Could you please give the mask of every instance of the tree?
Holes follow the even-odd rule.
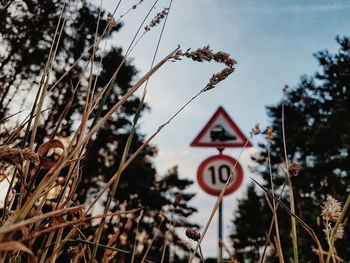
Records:
[[[57,50],[57,54],[51,75],[50,89],[48,106],[50,110],[45,114],[39,130],[36,143],[40,145],[46,138],[52,137],[69,139],[76,130],[77,119],[81,118],[87,94],[87,87],[95,88],[96,93],[101,92],[111,78],[115,71],[124,61],[122,48],[113,47],[109,49],[97,48],[94,58],[95,67],[92,74],[86,76],[91,58],[91,47],[95,40],[95,31],[99,20],[97,39],[107,39],[121,28],[120,23],[113,27],[109,26],[109,19],[105,12],[83,1],[70,1],[69,5],[65,5],[63,1],[38,1],[34,0],[12,1],[1,1],[0,32],[1,43],[0,74],[0,83],[2,87],[0,91],[1,119],[9,115],[9,111],[19,104],[12,99],[22,96],[23,105],[29,96],[23,96],[26,92],[34,95],[39,86],[55,31],[61,14],[61,9],[65,9],[65,23]],[[177,227],[194,226],[186,218],[197,210],[187,204],[194,194],[183,192],[194,182],[179,178],[176,167],[163,176],[157,175],[150,158],[156,155],[157,149],[153,146],[147,146],[123,173],[111,210],[116,210],[143,207],[143,213],[138,230],[136,226],[137,217],[132,218],[132,224],[130,229],[130,217],[111,218],[100,241],[106,244],[114,226],[118,226],[120,234],[126,241],[123,247],[131,251],[137,231],[147,233],[152,238],[153,230],[160,222],[161,216],[166,217],[160,229],[163,234],[157,240],[159,247],[153,246],[148,258],[157,258],[161,254],[157,249],[164,245],[165,234],[170,225],[170,217],[175,217],[172,224]],[[73,201],[83,203],[88,202],[90,197],[101,190],[103,185],[113,176],[120,162],[125,144],[132,127],[132,119],[140,102],[138,97],[132,96],[123,106],[94,137],[87,145],[80,176],[81,180]],[[101,116],[127,92],[137,71],[128,61],[122,65],[102,108]],[[137,129],[130,148],[131,154],[144,143],[144,136]],[[173,199],[180,194],[184,200],[173,210]],[[91,225],[82,231],[88,236],[94,233],[96,226]],[[65,72],[82,55],[82,60],[64,77]],[[181,247],[181,239],[172,232],[174,243]],[[19,145],[23,139],[23,135],[14,143]],[[89,81],[96,83],[96,87],[88,86]],[[1,136],[6,139],[9,133],[5,132]],[[72,104],[62,116],[73,97]],[[61,79],[57,85],[53,85],[57,79]],[[63,116],[63,122],[57,122]],[[65,261],[64,255],[59,259]],[[107,26],[108,34],[104,33]],[[96,117],[96,110],[92,117]],[[103,250],[98,254],[102,256]]]
[[[261,196],[259,196],[255,190],[254,185],[248,186],[247,195],[245,199],[239,201],[238,207],[238,211],[235,215],[234,224],[234,231],[235,233],[230,236],[234,245],[236,257],[241,262],[246,258],[250,258],[256,261],[258,260],[260,255],[259,248],[265,244],[265,229],[268,228],[268,221],[263,217],[257,216],[266,212],[266,204],[261,202]],[[253,220],[247,220],[247,218],[255,219]],[[241,238],[243,235],[244,239]]]
[[[322,242],[324,249],[327,247],[322,230],[324,226],[318,223],[321,212],[321,206],[329,194],[341,202],[345,201],[350,191],[349,185],[350,164],[348,160],[350,144],[350,39],[346,37],[337,37],[336,40],[340,47],[335,55],[327,51],[322,51],[315,54],[322,70],[316,73],[313,77],[303,76],[300,82],[296,88],[285,92],[284,100],[277,105],[268,107],[268,113],[271,119],[271,126],[276,135],[271,145],[271,160],[273,172],[276,178],[274,182],[275,186],[280,190],[285,180],[281,172],[280,166],[285,166],[282,131],[282,106],[284,102],[286,141],[289,162],[298,162],[302,168],[298,175],[291,178],[293,185],[296,207],[296,213],[315,230]],[[299,255],[302,262],[318,260],[316,254],[311,251],[315,245],[309,236],[305,234],[299,225],[298,232],[299,246]],[[270,180],[267,164],[267,147],[261,143],[261,153],[254,159],[260,166],[259,173],[265,181],[265,186],[270,188]],[[336,241],[338,255],[345,260],[349,260],[350,252],[348,244],[350,240],[350,229],[347,223],[345,227],[345,234],[343,238]],[[281,235],[289,239],[290,224],[279,220],[285,227],[280,227]],[[243,229],[236,227],[235,232],[236,237],[242,242],[246,242]],[[239,209],[238,213],[247,220],[253,222],[256,218],[250,218],[245,210]],[[291,243],[282,245],[285,255],[291,255]],[[271,214],[262,213],[261,215],[270,220]],[[262,195],[259,202],[266,202]],[[234,223],[239,223],[239,218],[235,218]],[[282,216],[285,212],[279,211],[278,215]],[[265,233],[260,233],[260,238],[264,237]],[[246,206],[250,200],[245,200]],[[283,198],[285,202],[289,199]]]

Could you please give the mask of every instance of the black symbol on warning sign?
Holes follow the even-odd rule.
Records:
[[[236,140],[237,138],[235,135],[231,134],[228,132],[226,130],[222,125],[218,124],[219,125],[215,125],[210,131],[210,135],[211,141],[223,141]]]

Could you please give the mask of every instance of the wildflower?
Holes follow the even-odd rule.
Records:
[[[291,162],[293,163],[289,164],[288,170],[289,176],[297,176],[299,173],[301,169],[301,165],[300,164],[296,162]]]
[[[276,135],[273,131],[271,127],[267,127],[265,133],[266,134],[265,137],[268,141],[269,143],[273,143],[272,142]]]
[[[108,29],[109,31],[113,28],[117,26],[118,23],[117,22],[112,15],[112,14],[109,13],[107,16]]]
[[[126,233],[124,233],[120,235],[119,238],[121,244],[124,245],[126,244],[128,238]]]
[[[258,135],[260,132],[259,124],[256,124],[252,129],[250,133],[251,136]]]
[[[72,257],[76,256],[79,252],[79,250],[78,246],[70,246],[68,249],[68,254]]]
[[[339,202],[330,195],[328,195],[326,200],[323,204],[325,205],[322,208],[322,213],[321,213],[323,220],[327,221],[325,222],[331,221],[336,222],[340,216],[342,210],[341,203]]]
[[[177,195],[174,200],[173,205],[175,208],[181,203],[182,199],[183,198],[179,195]]]
[[[337,231],[335,235],[335,240],[338,239],[343,239],[344,233],[344,226],[341,224],[340,223],[337,229]]]
[[[200,233],[197,230],[193,229],[187,229],[186,232],[186,236],[190,239],[196,241],[198,241],[201,237]]]

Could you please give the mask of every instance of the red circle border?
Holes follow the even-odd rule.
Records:
[[[206,185],[203,178],[203,173],[206,166],[211,162],[217,160],[225,160],[231,163],[234,168],[235,165],[236,177],[237,177],[235,181],[230,187],[226,188],[224,195],[225,196],[230,194],[234,192],[239,188],[243,181],[243,170],[239,162],[235,159],[230,156],[220,154],[218,155],[210,156],[201,163],[197,171],[197,179],[198,183],[203,190],[210,195],[219,196],[221,192],[221,190],[214,190]]]

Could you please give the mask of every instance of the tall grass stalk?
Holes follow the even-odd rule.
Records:
[[[124,148],[123,153],[117,173],[117,177],[112,186],[112,190],[109,194],[105,207],[105,213],[109,212],[110,205],[117,189],[122,172],[121,168],[125,163],[126,159],[129,154],[129,152],[138,121],[143,107],[147,91],[147,86],[149,79],[147,79],[145,83],[144,91],[132,122],[132,127],[127,140],[126,144]],[[163,25],[156,47],[152,61],[150,69],[154,66],[155,60],[165,27],[169,11],[165,18]],[[127,54],[130,54],[133,48],[131,47],[137,35],[145,21],[154,7],[158,1],[157,0],[149,11],[134,37],[128,49]],[[98,228],[96,235],[95,242],[98,243],[104,227],[105,221],[103,218]],[[121,66],[125,61],[126,55],[117,70],[116,73],[120,70]],[[96,246],[93,251],[93,257],[97,256],[96,255],[97,249]],[[172,0],[169,5],[169,10],[171,9]],[[105,94],[107,95],[109,91],[107,89]],[[101,104],[103,106],[103,98]],[[118,75],[113,76],[114,78]],[[101,110],[102,108],[98,109]]]
[[[266,239],[265,244],[263,250],[263,252],[259,260],[260,263],[263,263],[265,260],[266,252],[269,242],[272,232],[273,228],[275,224],[275,218],[274,216],[277,212],[279,205],[279,203],[277,203],[273,211],[273,216],[271,220],[268,232],[266,236]],[[286,183],[284,183],[281,190],[279,194],[276,198],[279,199],[282,195],[285,189]],[[254,181],[252,178],[250,179]]]
[[[230,175],[227,180],[219,195],[206,223],[196,246],[189,258],[188,263],[191,263],[193,260],[205,236],[214,216],[219,207],[220,203],[221,203],[224,196],[225,191],[227,187],[234,178],[233,177],[234,173],[233,173],[242,154],[246,148],[249,142],[249,138],[245,143],[243,147],[240,152],[236,162],[230,172]],[[250,136],[250,140],[251,138],[253,136]]]
[[[153,235],[152,239],[151,239],[147,248],[140,262],[143,263],[145,262],[149,252],[154,242],[156,237],[157,237],[158,232],[160,232],[160,229],[165,220],[164,216],[163,218],[162,216],[161,221],[158,226],[154,234]]]
[[[136,255],[137,243],[138,240],[137,239],[139,232],[140,221],[141,221],[143,216],[144,210],[141,210],[139,215],[137,219],[137,221],[135,233],[135,237],[133,245],[133,249],[132,254],[131,263],[134,263],[135,255]]]
[[[62,32],[62,28],[60,31],[60,25],[63,17],[66,4],[65,0],[62,8],[59,17],[58,23],[55,30],[54,37],[52,41],[48,57],[48,59],[44,68],[44,72],[40,83],[30,115],[25,134],[21,147],[23,149],[29,136],[29,134],[31,127],[32,120],[34,119],[34,124],[32,129],[32,133],[31,142],[29,146],[29,150],[33,150],[35,135],[37,128],[40,115],[42,108],[43,98],[45,94],[45,90],[43,90],[45,83],[45,79],[49,80],[48,79],[50,70],[54,57],[52,53],[57,50],[58,42],[60,42],[56,40],[57,36],[59,39]],[[6,195],[4,201],[3,213],[2,218],[4,219],[6,215],[9,196],[14,186],[15,181],[15,177],[16,169],[14,173],[13,173],[11,181]],[[26,178],[28,173],[29,167],[29,163],[27,162],[23,168],[24,178]],[[20,195],[20,199],[18,203],[20,205],[21,203],[21,199],[23,195]],[[61,25],[63,29],[64,23]],[[39,107],[37,106],[39,102]]]
[[[87,52],[91,54],[83,68],[83,73],[75,87],[71,86],[71,97],[65,108],[58,118],[49,136],[52,143],[58,133],[62,124],[73,104],[77,90],[83,79],[87,74],[87,86],[86,99],[82,114],[81,120],[68,145],[59,147],[62,151],[57,161],[49,167],[45,167],[23,157],[23,151],[19,151],[22,163],[17,164],[10,182],[3,210],[3,223],[0,229],[0,247],[5,245],[8,240],[16,239],[18,231],[28,231],[18,238],[17,250],[31,253],[30,249],[39,238],[42,245],[38,257],[38,262],[55,262],[62,252],[63,246],[69,242],[81,243],[84,247],[72,261],[77,261],[84,256],[85,250],[90,253],[89,246],[94,245],[91,260],[95,258],[97,248],[113,249],[100,243],[99,241],[106,218],[110,218],[124,214],[138,212],[141,208],[128,211],[109,213],[109,209],[112,199],[116,192],[121,174],[147,145],[193,101],[201,94],[211,89],[233,72],[235,61],[229,58],[229,54],[222,52],[213,53],[208,46],[193,52],[183,52],[177,48],[155,64],[156,57],[169,12],[173,1],[170,1],[168,9],[149,71],[136,82],[117,103],[110,108],[104,116],[100,116],[101,110],[105,105],[105,100],[113,86],[120,69],[145,33],[139,36],[139,32],[158,0],[156,0],[141,24],[120,64],[109,81],[100,92],[95,93],[96,84],[99,72],[93,83],[93,72],[96,66],[95,60],[98,47],[103,38],[109,31],[111,24],[107,24],[99,38],[97,33],[100,29],[101,12],[103,0],[101,1],[93,44],[89,47]],[[145,99],[149,79],[169,60],[178,60],[184,57],[197,61],[214,61],[225,64],[226,68],[222,71],[213,75],[208,84],[182,106],[165,122],[129,157],[131,144]],[[123,152],[122,158],[117,171],[89,206],[75,206],[73,196],[79,182],[81,165],[86,145],[92,138],[124,104],[142,85],[145,85],[143,94],[132,124],[132,128]],[[87,54],[85,53],[75,61],[71,67],[50,87],[51,76],[59,45],[66,23],[66,10],[69,2],[65,1],[60,14],[40,83],[29,117],[9,138],[8,143],[18,137],[20,132],[26,125],[25,134],[21,144],[22,149],[26,147],[29,141],[29,152],[39,158],[46,158],[33,150],[36,146],[37,134],[43,111],[44,103],[50,93]],[[87,239],[79,229],[80,225],[96,219],[102,219],[94,242]],[[89,217],[88,213],[110,187],[109,197],[103,214]],[[16,210],[11,213],[10,193],[14,191],[15,179],[21,177],[24,170],[22,183]],[[60,193],[51,202],[48,194],[57,186],[63,187]],[[173,224],[172,216],[162,254],[162,261],[164,260],[169,234]],[[161,225],[160,224],[141,261],[145,261]],[[134,260],[139,225],[143,215],[140,215],[136,230],[132,261]],[[42,211],[47,200],[53,204],[53,211],[46,213]],[[36,185],[35,180],[40,173],[46,171],[41,179]],[[98,112],[93,120],[91,116],[94,110]],[[113,17],[120,4],[120,0],[112,15]],[[133,10],[134,6],[121,16],[121,17]],[[114,249],[123,253],[131,252]],[[29,247],[21,246],[22,242]],[[66,221],[67,216],[72,219]],[[160,223],[164,224],[164,217]],[[140,0],[136,5],[142,4]],[[50,145],[50,149],[56,148]],[[65,176],[61,179],[63,172]]]
[[[340,216],[337,221],[335,226],[332,232],[331,238],[329,241],[329,249],[327,253],[326,263],[329,263],[332,253],[333,247],[334,249],[334,244],[336,237],[337,231],[341,223],[342,223],[348,209],[350,205],[350,194],[349,194],[345,203],[342,209],[341,215]]]
[[[279,206],[292,217],[296,219],[304,230],[313,240],[316,243],[317,247],[317,253],[319,257],[319,263],[323,263],[324,262],[323,253],[323,249],[321,243],[318,238],[315,232],[312,228],[293,212],[291,212],[290,208],[286,205],[279,199],[274,196],[263,186],[254,179],[252,177],[251,180],[261,188],[267,195],[267,196],[276,201],[276,208]],[[273,219],[271,223],[272,225],[273,221]]]
[[[144,18],[142,22],[135,33],[131,42],[122,61],[118,67],[113,74],[109,81],[106,85],[103,94],[102,100],[98,108],[92,124],[92,126],[94,126],[99,118],[102,111],[103,106],[109,94],[112,89],[115,82],[117,76],[121,68],[124,64],[129,56],[133,48],[133,44],[147,19],[153,10],[158,1],[159,0],[156,0],[153,4]]]
[[[289,190],[290,209],[293,214],[295,214],[294,192],[293,191],[292,183],[290,179],[289,168],[289,163],[288,159],[286,143],[285,126],[285,98],[286,90],[288,87],[287,84],[284,88],[283,94],[282,107],[282,132],[283,146],[285,158],[286,172],[286,178]],[[298,251],[297,232],[296,225],[296,221],[294,216],[291,216],[291,224],[293,249],[294,263],[298,263],[299,261]]]
[[[273,198],[272,202],[273,208],[273,217],[276,235],[276,241],[277,253],[279,258],[279,262],[281,263],[285,263],[284,262],[283,252],[281,244],[279,228],[277,212],[276,202]],[[271,155],[270,142],[268,142],[267,151],[268,149],[268,161],[270,180],[271,188],[271,192],[274,197],[275,195],[274,182],[273,177],[271,161]],[[268,237],[267,241],[269,239]]]

